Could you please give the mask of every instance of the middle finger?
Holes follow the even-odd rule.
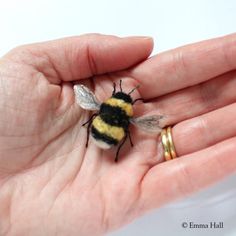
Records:
[[[220,76],[216,78],[195,86],[188,88],[183,89],[179,91],[163,96],[151,102],[145,104],[145,107],[143,104],[137,105],[135,110],[137,116],[142,114],[149,113],[155,111],[166,116],[166,125],[175,124],[179,122],[208,112],[213,110],[227,105],[232,103],[236,101],[235,89],[236,85],[236,71],[233,71],[226,74]]]

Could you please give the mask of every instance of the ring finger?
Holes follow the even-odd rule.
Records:
[[[233,137],[236,136],[236,123],[235,119],[236,113],[236,103],[227,106],[205,114],[188,120],[183,121],[179,123],[172,128],[172,138],[177,156],[179,157],[196,152],[214,145],[220,142]],[[158,151],[162,153],[162,158],[158,161],[160,162],[164,161],[163,149]],[[159,139],[159,147],[163,148],[161,144],[161,139]]]
[[[235,119],[236,113],[236,103],[235,103],[222,108],[205,114],[179,123],[172,128],[172,134],[176,150],[178,156],[182,156],[206,148],[226,139],[230,138],[236,135],[236,123]]]

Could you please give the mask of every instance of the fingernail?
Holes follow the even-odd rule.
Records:
[[[125,38],[132,39],[145,40],[153,40],[153,38],[149,36],[129,36]]]

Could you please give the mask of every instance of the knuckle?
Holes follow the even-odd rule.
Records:
[[[209,135],[209,130],[212,130],[210,124],[208,116],[202,115],[197,118],[198,127],[199,133],[198,131],[200,138],[201,136],[201,144],[204,145],[200,148],[204,148],[208,147],[214,143],[215,141],[213,137],[214,137],[214,135],[211,131],[211,135]]]
[[[90,44],[87,44],[86,48],[87,60],[89,68],[92,74],[92,75],[96,75],[98,72],[98,70],[95,58],[94,59],[93,49],[92,49]]]
[[[16,62],[21,61],[25,58],[29,57],[30,53],[30,46],[28,45],[22,45],[18,46],[10,50],[4,57],[5,58],[6,58],[16,61]]]
[[[177,50],[173,53],[172,57],[173,55],[173,68],[175,73],[178,77],[182,77],[182,74],[189,69],[188,68],[186,61],[185,55],[182,50]]]
[[[182,181],[178,181],[178,187],[179,191],[182,196],[187,196],[193,192],[195,192],[197,189],[196,183],[197,183],[193,177],[193,173],[191,173],[191,167],[188,167],[190,166],[182,163],[179,163],[179,177],[181,180]]]
[[[201,103],[207,112],[215,108],[215,102],[218,96],[216,91],[217,91],[215,86],[213,86],[210,84],[203,83],[198,85],[199,95],[199,99]]]

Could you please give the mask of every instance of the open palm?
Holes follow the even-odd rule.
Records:
[[[236,123],[234,117],[236,110],[235,100],[236,36],[233,35],[173,50],[145,60],[152,51],[152,40],[148,38],[138,38],[132,37],[123,39],[111,36],[93,35],[86,35],[43,43],[24,46],[14,49],[0,60],[0,217],[0,234],[19,235],[100,235],[126,224],[138,216],[169,201],[182,197],[206,186],[228,175],[236,170],[235,146]],[[103,151],[91,142],[86,149],[86,129],[80,126],[89,118],[89,112],[83,110],[74,102],[73,83],[78,81],[93,89],[98,98],[103,100],[109,97],[112,91],[112,83],[123,79],[123,88],[128,91],[138,84],[142,85],[139,90],[132,94],[134,98],[142,97],[149,101],[135,105],[135,114],[165,114],[165,125],[176,124],[173,129],[173,136],[179,158],[169,162],[163,162],[162,151],[158,136],[145,134],[132,127],[133,149],[127,143],[121,151],[119,163],[114,163],[115,149]]]

